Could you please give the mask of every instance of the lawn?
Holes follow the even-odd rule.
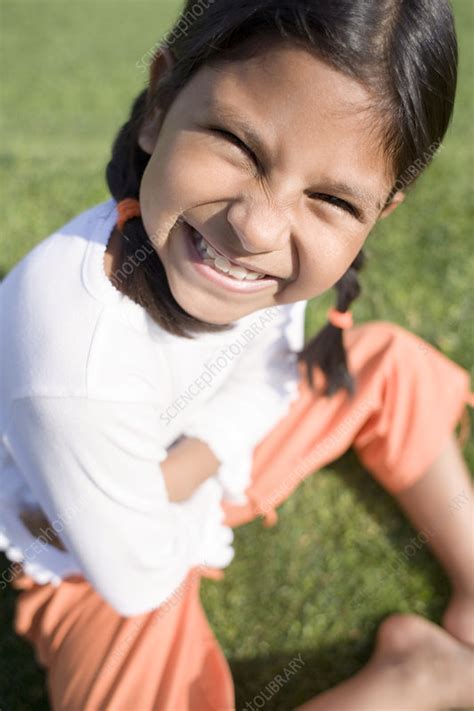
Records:
[[[354,673],[368,660],[379,621],[393,611],[414,611],[438,622],[450,596],[446,575],[425,547],[412,557],[399,557],[415,533],[392,500],[349,453],[305,481],[279,509],[279,525],[267,530],[258,520],[235,530],[236,556],[222,581],[203,580],[202,601],[233,671],[239,710],[300,654],[305,667],[276,694],[266,707],[285,711]],[[35,245],[72,216],[109,197],[103,176],[113,137],[125,119],[132,99],[144,85],[147,77],[135,65],[166,31],[180,6],[174,1],[61,1],[1,0],[2,30],[1,44],[3,144],[0,165],[6,222],[0,236],[0,278]],[[455,0],[461,55],[460,83],[454,122],[441,152],[401,209],[374,230],[367,243],[368,264],[362,275],[363,293],[353,308],[357,323],[372,319],[390,320],[412,330],[468,370],[473,371],[473,311],[474,255],[472,247],[473,120],[473,0]],[[48,709],[42,671],[36,666],[29,645],[15,637],[11,629],[15,592],[0,592],[0,708],[4,711]],[[319,328],[334,297],[332,292],[311,303],[307,321],[307,336]],[[471,438],[464,453],[472,469],[474,462],[474,444]]]

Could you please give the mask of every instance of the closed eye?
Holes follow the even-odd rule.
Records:
[[[257,158],[251,149],[240,139],[234,134],[226,130],[216,127],[210,127],[209,130],[222,135],[229,139],[233,143],[243,150],[254,162],[258,167],[259,163]]]
[[[338,209],[341,209],[359,219],[360,214],[356,207],[346,201],[342,199],[335,196],[322,193],[312,193],[311,197],[322,200],[332,205]]]

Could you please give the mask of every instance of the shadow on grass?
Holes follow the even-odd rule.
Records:
[[[437,588],[440,595],[428,605],[430,619],[439,622],[449,593],[449,582],[444,570],[434,557],[428,544],[417,538],[418,532],[411,524],[393,496],[386,492],[383,488],[362,466],[353,449],[351,449],[331,465],[331,475],[339,478],[345,487],[353,491],[358,501],[365,509],[370,516],[384,531],[384,535],[399,552],[398,560],[414,569],[422,567],[426,575],[428,585],[433,588]],[[387,575],[394,575],[393,569],[387,571]],[[413,539],[417,539],[418,546],[413,546]]]
[[[13,629],[15,602],[18,593],[8,585],[6,589],[0,592],[0,654],[2,662],[0,666],[0,707],[2,711],[29,711],[33,708],[37,711],[48,711],[49,707],[45,687],[45,676],[42,670],[35,662],[33,651],[29,643],[16,635]],[[3,554],[0,554],[0,573],[6,571],[10,563]]]
[[[345,640],[332,645],[319,645],[317,649],[295,650],[295,658],[299,653],[305,664],[298,673],[289,677],[287,682],[274,694],[269,683],[287,667],[292,657],[291,653],[242,660],[229,658],[235,686],[237,711],[250,711],[261,707],[265,699],[265,708],[275,711],[289,711],[358,672],[370,658],[374,647],[377,628],[390,613],[379,615],[373,615],[361,638]],[[350,450],[330,464],[330,472],[323,469],[314,474],[339,478],[344,488],[352,490],[358,502],[376,523],[382,527],[386,537],[400,553],[400,559],[410,568],[423,570],[428,588],[437,591],[431,599],[423,600],[426,617],[439,624],[450,594],[450,586],[446,575],[427,546],[422,546],[412,558],[402,555],[403,548],[417,533],[406,518],[394,498],[384,490],[362,466],[354,450]],[[386,570],[387,576],[395,575],[393,571]]]
[[[353,675],[367,662],[372,652],[375,637],[375,633],[371,642],[349,641],[335,645],[322,646],[316,650],[299,650],[294,653],[276,654],[245,660],[229,660],[234,681],[236,705],[237,711],[253,711],[262,707],[264,700],[266,708],[272,711],[289,711],[302,704],[318,694],[332,687]],[[294,672],[288,664],[293,659],[298,659],[293,666]],[[374,633],[380,621],[374,622]]]

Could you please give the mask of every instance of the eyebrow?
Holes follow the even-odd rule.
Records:
[[[206,104],[206,109],[212,112],[217,118],[228,122],[241,131],[246,142],[253,152],[260,158],[262,162],[270,163],[270,151],[264,141],[249,122],[243,117],[239,115],[233,107],[224,104],[216,99],[211,99]],[[342,194],[351,198],[358,202],[361,208],[372,211],[374,203],[377,211],[382,209],[381,201],[376,199],[372,192],[360,189],[343,182],[321,178],[320,182],[323,186],[320,190],[327,190]]]

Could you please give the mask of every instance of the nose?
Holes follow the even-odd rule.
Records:
[[[227,214],[227,218],[247,253],[261,253],[279,251],[285,248],[290,238],[290,223],[287,216],[281,206],[275,204],[266,197],[260,200],[253,196],[248,196],[231,204]]]

